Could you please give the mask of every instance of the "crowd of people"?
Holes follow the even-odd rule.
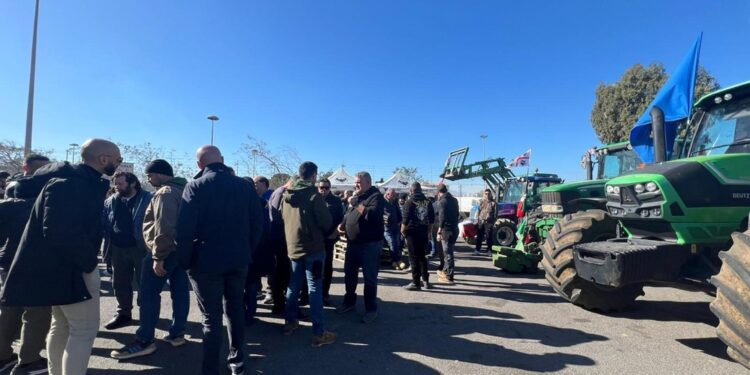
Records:
[[[152,160],[145,169],[149,185],[156,190],[149,193],[134,174],[117,170],[123,160],[118,147],[108,140],[92,139],[82,144],[80,164],[53,162],[41,155],[26,156],[21,175],[3,187],[0,207],[0,374],[85,374],[100,324],[100,274],[110,273],[117,306],[115,315],[103,325],[106,330],[116,330],[133,323],[134,295],[139,315],[138,328],[131,342],[109,354],[118,361],[151,354],[157,350],[155,332],[160,312],[162,290],[168,283],[173,311],[168,332],[160,339],[174,347],[184,345],[191,286],[203,317],[202,374],[219,374],[223,324],[226,317],[229,346],[227,365],[233,374],[244,374],[245,327],[253,324],[265,277],[268,288],[264,302],[272,305],[271,313],[284,316],[283,335],[291,335],[300,328],[299,320],[308,317],[312,324],[312,347],[334,344],[338,335],[327,328],[324,306],[332,306],[331,293],[334,247],[341,238],[346,242],[344,273],[345,295],[335,311],[342,314],[355,310],[360,269],[363,275],[364,323],[375,323],[378,318],[378,278],[384,241],[390,251],[392,268],[411,271],[412,281],[403,288],[414,291],[431,288],[427,258],[434,253],[439,259],[438,282],[453,284],[455,265],[453,251],[458,235],[458,202],[441,183],[435,198],[427,198],[418,182],[411,185],[409,195],[399,195],[392,189],[382,194],[366,171],[356,174],[355,191],[333,195],[330,180],[318,177],[318,168],[312,161],[300,164],[298,174],[276,190],[270,190],[267,177],[240,178],[226,164],[218,147],[202,146],[195,155],[200,172],[190,181],[174,174],[172,166],[165,160]],[[408,251],[408,265],[402,257],[403,241]],[[19,350],[14,354],[12,344],[20,336]],[[299,306],[309,304],[309,316],[305,316]],[[40,356],[46,347],[47,359]],[[100,272],[100,259],[106,266]]]

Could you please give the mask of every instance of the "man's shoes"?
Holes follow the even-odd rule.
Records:
[[[132,318],[130,315],[118,314],[103,327],[108,330],[113,330],[118,329],[124,327],[128,325],[132,322]]]
[[[398,262],[392,262],[392,268],[395,270],[401,270],[400,265]]]
[[[453,282],[444,272],[440,271],[438,271],[438,282],[448,284],[453,284]]]
[[[244,362],[239,362],[237,363],[229,363],[228,366],[232,374],[233,375],[244,375]]]
[[[402,287],[406,290],[411,291],[419,291],[421,290],[421,286],[420,285],[413,282]]]
[[[10,358],[0,361],[0,374],[5,374],[10,372],[8,371],[18,364],[18,358],[17,354],[13,353],[12,353]]]
[[[110,354],[111,357],[115,359],[122,360],[139,357],[151,354],[156,351],[156,346],[154,342],[146,343],[136,340],[135,342],[124,347],[118,350],[113,350]]]
[[[167,342],[173,347],[178,347],[183,345],[186,344],[186,340],[183,335],[175,336],[170,335],[172,334],[167,334],[161,339],[166,342]]]
[[[299,329],[299,322],[297,321],[292,321],[286,323],[283,328],[283,335],[285,336],[289,336],[293,334],[295,330]]]
[[[427,290],[433,289],[432,288],[432,286],[429,281],[425,280],[424,280],[422,284],[422,287]]]
[[[399,269],[402,270],[406,270],[408,267],[408,265],[404,262],[403,261],[399,263]]]
[[[377,311],[369,311],[371,312],[366,312],[364,316],[362,318],[362,322],[368,324],[373,323],[377,320],[378,316],[378,315]]]
[[[345,312],[353,311],[355,307],[354,305],[343,304],[336,308],[336,312],[340,314],[347,313]]]
[[[328,331],[324,331],[321,335],[313,336],[312,347],[322,347],[320,346],[331,344],[335,342],[338,336],[333,332]]]
[[[39,360],[25,364],[18,364],[14,367],[10,373],[10,375],[38,375],[47,374],[48,372],[47,360],[43,358],[39,359]]]
[[[473,255],[477,256],[481,255],[480,251],[479,251],[475,249],[473,252]]]

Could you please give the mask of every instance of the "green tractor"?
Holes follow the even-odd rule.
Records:
[[[606,185],[607,210],[594,209],[567,215],[554,226],[543,249],[547,279],[559,295],[584,308],[604,311],[623,309],[641,295],[646,282],[685,282],[708,285],[711,279],[717,288],[717,299],[710,306],[719,318],[718,335],[729,346],[728,355],[750,368],[750,240],[748,233],[731,235],[747,229],[750,204],[750,81],[706,95],[695,104],[692,119],[679,129],[675,147],[676,160],[665,162],[665,140],[659,136],[663,120],[654,115],[654,149],[657,163],[636,172],[610,180]],[[734,239],[734,246],[727,252],[719,252],[729,247]]]
[[[606,202],[604,186],[607,180],[637,168],[642,162],[626,141],[600,147],[587,151],[581,162],[587,173],[587,180],[569,183],[555,184],[545,188],[537,196],[541,201],[522,211],[522,217],[515,235],[519,240],[514,247],[506,246],[496,246],[493,250],[493,262],[495,266],[512,273],[525,272],[537,272],[539,263],[542,258],[540,247],[547,237],[549,231],[563,215],[593,208],[604,209]]]

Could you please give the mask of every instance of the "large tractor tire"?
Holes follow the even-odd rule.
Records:
[[[573,248],[576,244],[607,240],[616,236],[617,221],[611,218],[607,212],[602,210],[587,210],[568,215],[555,223],[542,247],[543,258],[541,262],[546,274],[546,278],[557,293],[567,300],[586,309],[604,311],[617,311],[631,305],[638,296],[643,295],[643,284],[634,284],[616,288],[599,285],[581,278],[577,274],[574,261]]]
[[[750,229],[744,233],[733,233],[734,245],[728,250],[719,254],[723,264],[718,275],[714,276],[711,281],[717,288],[716,299],[710,304],[710,308],[720,321],[717,330],[717,335],[727,346],[727,352],[729,356],[744,366],[750,369]]]
[[[494,228],[495,244],[500,246],[507,247],[513,247],[516,242],[516,225],[511,219],[501,218],[496,221]]]

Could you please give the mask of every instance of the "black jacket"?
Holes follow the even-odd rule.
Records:
[[[268,212],[268,202],[263,198],[259,197],[259,201],[263,214],[263,230],[260,241],[252,254],[252,262],[248,270],[248,277],[253,280],[257,280],[263,276],[273,274],[275,267],[275,259],[273,250],[271,246],[269,235],[270,235],[270,221],[269,215],[264,214]]]
[[[344,216],[344,207],[341,199],[332,194],[328,194],[328,195],[324,197],[324,201],[331,215],[332,219],[332,226],[330,230],[326,234],[328,235],[327,239],[333,239],[337,238],[337,234],[336,236],[338,226],[342,223]]]
[[[347,241],[353,243],[366,243],[384,240],[384,226],[383,217],[385,205],[385,200],[383,196],[377,188],[372,186],[369,190],[360,195],[356,195],[352,204],[348,209],[344,219],[346,235]],[[363,214],[360,214],[357,208],[362,203],[365,208]]]
[[[64,163],[53,163],[39,169],[30,181],[31,188],[45,184],[36,200],[0,297],[0,304],[11,306],[51,306],[77,303],[93,298],[88,292],[82,274],[94,271],[98,263],[97,255],[101,238],[101,214],[106,193],[109,187],[109,182],[101,178],[101,174],[89,166]]]
[[[178,216],[176,240],[177,257],[181,266],[193,273],[223,273],[229,270],[248,266],[252,259],[251,255],[261,239],[263,228],[263,219],[260,205],[253,182],[231,175],[224,163],[214,163],[207,166],[185,187]]]
[[[405,234],[408,235],[417,231],[427,230],[431,224],[435,223],[435,215],[433,205],[420,191],[411,195],[404,206],[403,219],[403,224],[406,228]]]
[[[398,204],[398,201],[390,202],[386,201],[384,211],[384,230],[389,231],[394,231],[398,232],[400,230],[400,226],[403,220],[401,210]]]
[[[439,210],[438,211],[437,224],[438,228],[447,231],[454,233],[458,233],[459,209],[457,199],[449,193],[445,193],[438,201]]]
[[[25,227],[28,220],[38,192],[34,193],[29,192],[27,196],[19,195],[17,191],[18,185],[24,183],[23,179],[15,182],[13,187],[14,191],[12,196],[16,196],[16,198],[8,198],[0,202],[0,269],[6,272],[9,270]]]

